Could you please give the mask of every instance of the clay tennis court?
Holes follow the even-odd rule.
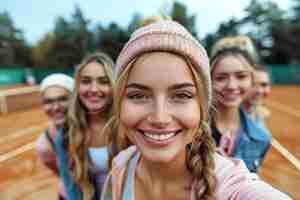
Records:
[[[15,111],[0,115],[0,200],[7,200],[23,199],[28,200],[48,200],[57,199],[57,178],[38,161],[36,157],[34,142],[37,137],[47,126],[47,118],[43,112],[41,106],[36,106],[22,110],[18,109]],[[300,199],[300,192],[299,188],[300,182],[300,140],[298,139],[300,131],[300,86],[273,86],[272,94],[267,103],[272,113],[271,117],[267,123],[274,137],[273,146],[266,159],[260,172],[260,176],[265,180],[282,191],[287,193],[295,199]],[[14,97],[13,100],[17,108],[24,102],[31,102],[30,97]],[[0,93],[8,89],[13,89],[12,88],[0,88]],[[14,110],[14,106],[9,109]],[[17,87],[22,89],[22,86]]]

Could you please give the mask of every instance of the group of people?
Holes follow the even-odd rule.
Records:
[[[264,122],[268,113],[263,101],[270,91],[270,78],[266,70],[260,67],[249,45],[249,38],[245,37],[224,38],[217,42],[209,58],[204,48],[184,27],[168,18],[148,22],[134,32],[122,50],[115,63],[105,54],[97,53],[87,56],[77,68],[74,78],[61,74],[51,74],[41,82],[41,91],[44,108],[50,120],[49,127],[38,139],[37,150],[41,161],[60,178],[59,199],[76,200],[100,200],[167,199],[226,200],[270,199],[286,200],[291,198],[262,181],[256,173],[261,165],[270,146],[271,136]]]

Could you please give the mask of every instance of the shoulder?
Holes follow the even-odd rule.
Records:
[[[119,168],[117,169],[121,168],[126,167],[126,165],[128,162],[133,156],[137,151],[137,150],[136,146],[131,146],[126,149],[118,153],[117,157],[116,155],[112,162],[113,168]]]
[[[236,159],[226,158],[220,155],[216,154],[215,159],[216,166],[217,190],[216,192],[217,200],[229,199],[244,200],[261,200],[268,199],[287,200],[291,200],[288,196],[281,192],[277,190],[268,184],[259,179],[257,175],[249,172],[242,160]]]
[[[36,141],[36,148],[38,152],[39,153],[46,152],[52,149],[51,148],[51,147],[48,141],[46,136],[46,132],[43,132],[38,138]]]
[[[241,109],[241,118],[244,128],[246,131],[248,136],[257,141],[264,142],[270,142],[272,137],[268,130],[260,127],[243,109]]]
[[[39,158],[45,161],[50,160],[56,159],[55,158],[55,152],[53,150],[51,145],[48,140],[46,136],[46,132],[43,132],[39,137],[36,142],[36,146],[37,154]]]

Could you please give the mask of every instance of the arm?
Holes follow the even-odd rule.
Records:
[[[37,151],[37,155],[40,161],[57,176],[59,175],[59,173],[56,160],[56,155],[46,137],[44,133],[38,138],[37,143],[36,149]]]
[[[224,158],[221,161],[217,162],[217,175],[216,173],[218,183],[217,188],[216,199],[221,200],[265,200],[269,199],[284,200],[291,200],[291,198],[285,194],[274,188],[270,185],[261,180],[256,174],[249,172],[245,165],[242,161],[237,159],[227,160],[227,162]]]

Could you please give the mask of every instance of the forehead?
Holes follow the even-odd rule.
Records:
[[[82,76],[93,77],[103,76],[107,75],[105,73],[104,66],[101,64],[95,61],[91,62],[84,66],[80,73],[81,78]]]
[[[133,65],[128,78],[128,84],[133,82],[145,84],[151,87],[152,85],[153,87],[174,84],[184,82],[194,83],[193,77],[190,69],[188,65],[185,60],[181,57],[177,55],[171,53],[165,52],[154,52],[145,54],[138,58],[138,59]]]
[[[237,56],[229,55],[220,59],[217,63],[213,72],[214,74],[219,73],[230,73],[250,71],[251,69],[250,65],[247,63],[246,59],[241,56]]]
[[[44,98],[48,98],[60,96],[70,95],[70,92],[66,89],[60,86],[50,86],[52,87],[48,87],[43,93],[43,96]]]

